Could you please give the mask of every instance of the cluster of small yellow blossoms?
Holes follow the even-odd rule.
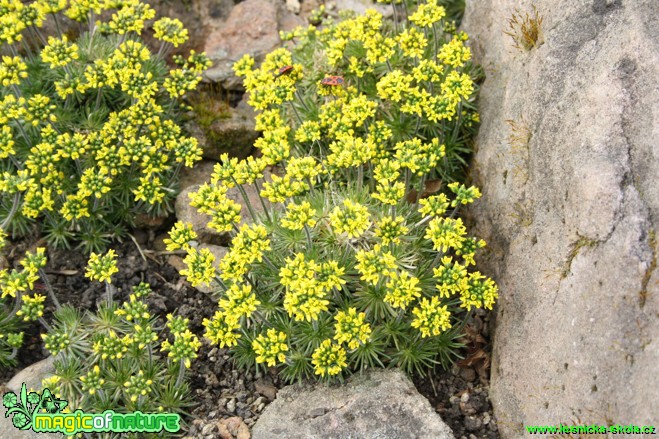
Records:
[[[296,320],[304,320],[308,321],[317,320],[321,312],[328,310],[329,300],[325,299],[332,286],[322,285],[317,276],[321,266],[312,260],[306,261],[304,254],[298,253],[295,258],[286,260],[286,265],[279,271],[280,283],[286,288],[286,292],[283,305],[288,314]]]
[[[40,247],[36,249],[36,253],[26,252],[25,256],[20,263],[24,268],[20,271],[15,268],[8,270],[7,268],[0,270],[0,300],[8,296],[16,298],[24,292],[34,289],[35,283],[39,278],[39,272],[46,264],[45,248]]]
[[[344,348],[337,344],[331,343],[333,342],[329,339],[323,341],[319,347],[312,353],[312,363],[314,366],[314,372],[322,377],[336,375],[342,372],[347,365],[346,358],[346,352]]]
[[[288,346],[286,343],[286,334],[282,332],[279,332],[272,328],[267,330],[266,335],[260,335],[255,338],[252,343],[252,347],[257,356],[255,361],[258,363],[265,363],[270,367],[274,366],[278,363],[283,363],[286,359],[286,353],[288,350]]]
[[[145,376],[143,371],[139,370],[137,374],[130,377],[130,379],[124,383],[124,390],[126,394],[132,402],[136,402],[140,396],[145,396],[151,392],[151,387],[153,383],[153,380]]]
[[[86,375],[80,377],[82,391],[87,392],[91,395],[93,395],[101,389],[105,383],[105,379],[101,378],[101,371],[99,365],[95,365]]]
[[[365,313],[357,313],[356,308],[349,308],[347,312],[341,311],[337,312],[334,318],[336,321],[334,339],[339,343],[347,343],[349,349],[356,349],[359,345],[367,342],[371,333],[371,329],[369,324],[365,322]]]
[[[180,317],[174,317],[171,313],[167,317],[168,322],[167,325],[174,336],[174,342],[170,343],[168,340],[164,340],[161,345],[161,351],[168,352],[168,356],[173,361],[182,363],[187,368],[191,368],[191,361],[198,357],[197,352],[201,346],[201,343],[196,335],[191,332],[188,328],[189,321]]]
[[[85,273],[85,277],[102,282],[106,281],[107,283],[111,283],[111,276],[119,271],[116,265],[116,255],[115,251],[111,249],[106,254],[102,255],[91,253]]]
[[[156,56],[139,39],[146,22],[155,17],[155,11],[147,4],[140,1],[38,0],[28,4],[15,0],[5,0],[0,7],[0,41],[7,43],[13,56],[3,56],[0,65],[0,85],[4,88],[0,102],[0,159],[7,165],[0,179],[0,192],[16,196],[17,213],[31,220],[43,217],[47,227],[55,232],[46,236],[52,243],[66,245],[71,237],[90,241],[90,250],[103,248],[97,237],[93,243],[89,237],[109,235],[115,225],[125,223],[136,213],[157,213],[172,198],[174,181],[181,166],[192,167],[201,157],[201,149],[196,139],[184,136],[172,118],[173,102],[197,86],[210,61],[204,54],[192,52],[187,58],[175,56],[176,68],[166,71],[164,57],[171,46],[177,47],[187,41],[189,34],[178,19],[161,18],[153,23],[154,37],[163,43]],[[72,20],[89,23],[89,32],[81,37],[86,42],[72,41],[61,33],[58,15],[62,13]],[[26,46],[43,46],[38,56],[23,56],[11,45],[24,39],[35,39]],[[56,25],[57,36],[43,36],[41,26],[52,15]],[[110,17],[107,22],[96,21],[100,17]],[[26,147],[15,148],[17,140]],[[111,15],[101,13],[114,10]]]
[[[16,312],[16,315],[23,318],[23,321],[36,321],[38,318],[43,316],[45,296],[35,293],[32,297],[27,295],[21,296],[22,304],[21,309]]]
[[[334,231],[338,234],[345,233],[351,238],[356,238],[362,235],[371,225],[369,218],[368,208],[356,202],[346,199],[343,202],[343,208],[336,206],[330,215],[330,222]]]
[[[310,373],[309,354],[314,373],[325,378],[340,374],[350,367],[364,367],[389,361],[391,350],[454,330],[451,319],[458,319],[461,308],[491,308],[498,295],[496,284],[479,273],[468,271],[484,241],[469,236],[461,219],[456,217],[459,208],[480,198],[479,189],[452,182],[451,168],[459,168],[460,153],[466,150],[464,122],[478,120],[473,104],[474,85],[466,35],[444,20],[447,11],[434,0],[424,1],[394,32],[376,11],[320,28],[297,29],[282,36],[296,41],[295,49],[279,48],[266,55],[259,67],[250,55],[233,64],[235,73],[243,78],[250,105],[259,111],[255,125],[262,135],[254,144],[261,153],[242,161],[223,154],[209,181],[191,195],[191,205],[212,218],[207,226],[230,234],[232,247],[217,265],[189,243],[196,238],[189,224],[176,223],[167,242],[168,250],[185,249],[188,255],[183,273],[193,285],[214,279],[221,297],[215,315],[203,321],[207,338],[239,356],[241,362],[281,367],[287,376],[299,378]],[[264,210],[254,209],[244,187],[253,184]],[[235,187],[245,202],[240,203],[227,195]],[[250,215],[251,223],[240,226],[241,213]],[[271,175],[264,179],[266,167],[272,167]]]
[[[185,223],[178,221],[170,231],[169,234],[169,238],[165,238],[163,241],[166,246],[166,251],[173,251],[181,249],[187,250],[190,247],[189,242],[196,239],[197,235],[190,223]]]
[[[209,284],[215,276],[216,270],[214,265],[215,261],[215,256],[206,248],[202,248],[199,250],[190,246],[187,251],[187,255],[184,260],[187,268],[181,271],[181,274],[187,278],[193,286],[197,286],[203,283]]]

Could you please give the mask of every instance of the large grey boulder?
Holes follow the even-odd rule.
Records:
[[[463,28],[471,35],[475,59],[483,65],[487,76],[480,93],[481,125],[474,162],[473,180],[483,189],[483,196],[471,211],[478,235],[488,240],[489,250],[480,267],[498,281],[501,292],[497,310],[490,394],[503,438],[523,437],[523,425],[613,422],[642,425],[656,425],[659,408],[659,283],[656,230],[659,218],[659,10],[657,0],[535,0],[535,5],[543,19],[544,44],[525,52],[513,48],[512,39],[503,33],[518,1],[508,0],[468,1]]]
[[[280,390],[275,401],[268,406],[253,427],[252,439],[401,439],[453,439],[452,432],[423,396],[419,394],[409,379],[400,370],[374,370],[361,376],[355,375],[342,385],[328,386],[324,384],[313,386],[291,385]]]

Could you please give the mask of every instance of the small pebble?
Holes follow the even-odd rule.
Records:
[[[236,401],[235,399],[231,399],[226,405],[227,411],[230,413],[235,413],[236,407]]]
[[[207,424],[202,428],[201,433],[201,434],[205,436],[217,431],[217,427],[216,424],[212,423],[211,424]]]

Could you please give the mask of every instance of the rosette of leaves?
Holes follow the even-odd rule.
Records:
[[[199,345],[198,339],[189,332],[187,319],[168,315],[166,327],[160,319],[151,315],[144,299],[151,289],[144,282],[134,287],[129,299],[122,303],[103,301],[95,313],[79,311],[69,306],[62,306],[55,314],[51,329],[43,335],[45,348],[54,356],[55,375],[45,383],[55,395],[68,401],[70,407],[101,413],[106,410],[114,410],[121,413],[136,411],[181,413],[191,404],[189,387],[186,381],[186,373],[196,355]],[[163,334],[167,327],[173,337]]]
[[[462,326],[473,307],[491,309],[498,295],[496,284],[474,268],[476,252],[486,244],[468,233],[457,212],[480,196],[479,190],[454,181],[460,174],[478,118],[474,104],[476,88],[465,35],[444,20],[445,10],[433,1],[420,4],[407,19],[393,24],[374,11],[318,29],[295,30],[289,37],[295,42],[293,49],[280,48],[267,55],[259,68],[254,69],[254,60],[246,56],[233,67],[243,77],[263,135],[255,144],[262,155],[241,161],[223,156],[210,181],[191,196],[191,205],[213,218],[208,227],[232,233],[231,249],[219,262],[206,250],[189,243],[195,236],[190,224],[176,223],[167,248],[187,250],[185,274],[192,284],[209,283],[217,288],[218,310],[204,322],[207,338],[231,351],[242,367],[279,367],[286,380],[309,378],[334,379],[364,368],[390,366],[421,374],[438,362],[447,368],[458,355]],[[244,185],[254,185],[264,205],[260,214],[245,195]],[[227,197],[228,188],[236,186],[244,196],[246,210]],[[264,169],[274,167],[272,177],[263,182]]]
[[[0,39],[7,49],[0,61],[0,217],[5,228],[14,236],[27,234],[36,226],[42,229],[49,244],[65,248],[77,240],[89,252],[102,250],[110,240],[124,236],[138,214],[157,216],[171,211],[177,188],[177,176],[182,165],[190,167],[202,157],[196,139],[185,137],[177,123],[178,99],[197,85],[209,60],[202,54],[191,53],[189,57],[175,57],[176,68],[171,69],[166,65],[167,52],[187,40],[187,32],[179,21],[165,18],[154,21],[155,11],[148,5],[137,0],[117,2],[57,1],[40,0],[32,2],[9,0],[0,9]],[[141,35],[148,23],[161,45],[153,53],[142,40]],[[63,16],[80,23],[81,32],[64,34],[61,24]],[[49,21],[55,34],[46,36],[43,28]]]

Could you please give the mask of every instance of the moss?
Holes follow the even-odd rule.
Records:
[[[227,119],[231,117],[231,110],[228,95],[224,93],[220,86],[215,84],[210,84],[203,87],[190,98],[190,105],[194,113],[194,119],[210,138],[212,131],[210,128],[215,121],[223,119]]]
[[[657,264],[656,239],[656,235],[654,230],[650,230],[649,235],[649,243],[652,253],[652,260],[648,268],[645,273],[641,283],[641,289],[639,293],[639,304],[642,309],[645,305],[648,294],[648,285]]]
[[[564,265],[564,268],[561,273],[561,279],[566,278],[571,271],[571,266],[574,259],[579,253],[581,249],[586,248],[592,248],[596,246],[599,242],[598,240],[595,240],[584,237],[580,237],[577,241],[573,243],[570,252],[566,261]]]

